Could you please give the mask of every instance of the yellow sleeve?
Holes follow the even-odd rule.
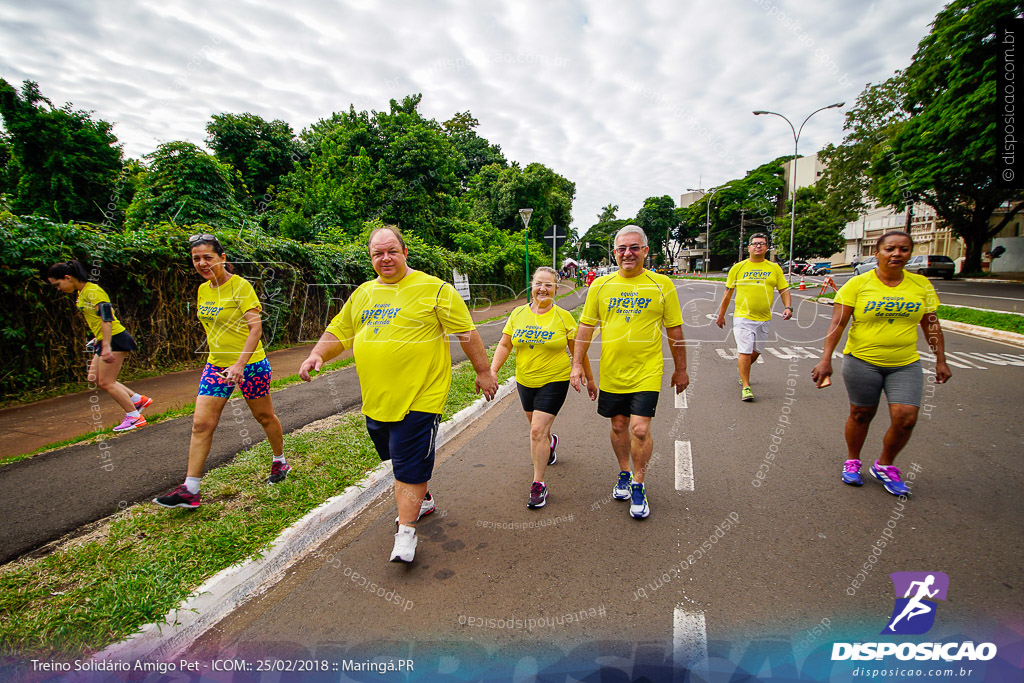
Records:
[[[598,307],[599,305],[599,292],[601,285],[595,286],[596,283],[592,283],[588,291],[580,321],[583,324],[595,326],[600,325],[600,320]]]
[[[346,350],[353,345],[355,336],[357,331],[353,322],[354,311],[357,307],[355,303],[356,299],[360,297],[361,292],[361,288],[355,291],[348,299],[343,306],[342,310],[334,317],[328,325],[325,331],[330,333],[336,337],[342,344],[343,349]]]
[[[669,328],[683,325],[680,305],[677,292],[671,281],[666,278],[667,282],[662,285],[662,293],[665,300],[663,319],[665,328]]]
[[[727,276],[726,287],[729,289],[735,289],[736,285],[736,281],[739,273],[742,268],[742,262],[735,264],[730,268]]]
[[[514,333],[514,325],[513,320],[522,309],[522,307],[517,307],[511,312],[509,317],[507,320],[503,329],[503,334],[507,334],[511,337]]]
[[[857,299],[863,283],[863,281],[859,276],[849,279],[839,290],[834,298],[835,303],[855,308]]]
[[[560,308],[558,310],[566,329],[568,339],[575,340],[578,328],[577,324],[570,312]]]
[[[262,307],[253,287],[247,280],[241,279],[240,284],[236,293],[239,303],[239,310],[243,313],[252,310],[262,311]]]
[[[435,310],[442,327],[447,334],[453,334],[465,332],[476,329],[466,303],[451,284],[444,283],[438,292]]]

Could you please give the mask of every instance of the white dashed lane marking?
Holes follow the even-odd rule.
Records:
[[[694,491],[694,480],[691,447],[690,441],[675,441],[675,489],[681,491]]]
[[[687,611],[681,606],[676,606],[674,610],[673,627],[673,666],[678,671],[684,669],[699,672],[707,667],[708,657],[706,626],[704,613],[697,611]]]
[[[675,408],[687,409],[687,404],[686,391],[675,394]]]

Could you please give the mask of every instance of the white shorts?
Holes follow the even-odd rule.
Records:
[[[755,321],[748,319],[734,316],[733,325],[733,332],[738,354],[752,354],[755,350],[761,351],[768,339],[768,334],[771,321]]]

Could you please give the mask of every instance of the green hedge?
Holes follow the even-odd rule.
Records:
[[[256,227],[235,232],[215,231],[207,225],[179,226],[165,224],[134,231],[115,231],[91,225],[57,224],[38,218],[17,216],[4,212],[0,214],[0,283],[4,304],[0,313],[0,395],[9,396],[52,383],[84,381],[88,357],[83,350],[88,330],[74,307],[74,298],[57,291],[43,277],[52,263],[77,258],[111,297],[118,316],[141,347],[128,358],[131,365],[156,369],[203,357],[204,335],[194,312],[197,286],[203,282],[190,265],[187,236],[201,231],[217,234],[238,274],[251,280],[264,303],[264,343],[287,344],[315,340],[354,287],[374,276],[364,243],[332,244],[307,244],[265,234]],[[508,298],[523,289],[525,267],[511,239],[477,254],[453,252],[407,237],[410,266],[451,282],[453,267],[471,278],[474,297]]]

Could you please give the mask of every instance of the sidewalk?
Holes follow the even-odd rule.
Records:
[[[88,390],[0,410],[0,459],[23,454],[103,428],[108,428],[119,424],[125,415],[104,390]],[[194,402],[202,367],[126,383],[132,389],[155,400],[146,413],[157,414]],[[301,364],[309,354],[313,344],[307,343],[290,348],[274,351],[268,354],[275,378],[287,377],[298,373]],[[475,322],[506,314],[525,302],[524,298],[471,310]],[[350,356],[352,352],[348,351],[340,357]]]

